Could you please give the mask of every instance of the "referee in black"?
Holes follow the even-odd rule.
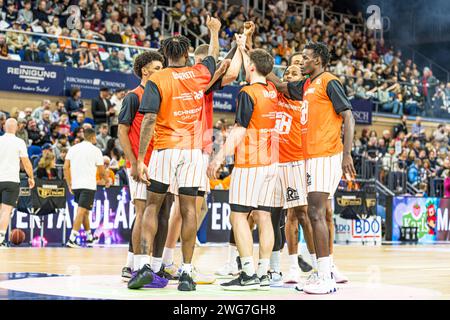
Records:
[[[17,204],[20,188],[20,166],[21,162],[28,176],[29,187],[33,188],[35,184],[32,165],[29,159],[26,146],[24,141],[15,135],[18,127],[17,121],[12,117],[5,122],[5,134],[0,137],[0,149],[1,153],[0,160],[0,249],[8,248],[5,239],[6,233],[10,220],[12,211]]]

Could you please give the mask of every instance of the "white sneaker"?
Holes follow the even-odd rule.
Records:
[[[287,274],[284,278],[284,283],[291,284],[299,283],[300,279],[300,270],[298,266],[291,266]]]
[[[300,278],[296,287],[294,288],[298,291],[303,291],[304,287],[307,285],[314,283],[318,278],[318,273],[315,271],[311,273],[307,279],[301,278]]]
[[[268,274],[269,274],[270,282],[270,286],[278,287],[283,285],[283,279],[282,274],[281,272],[269,271]]]
[[[203,245],[198,238],[197,236],[196,238],[196,246],[202,246]]]
[[[336,284],[336,283],[333,277],[321,274],[317,277],[316,281],[304,285],[303,291],[308,294],[328,294],[333,293],[337,291]]]
[[[235,276],[240,273],[239,272],[236,262],[229,262],[227,263],[215,272],[216,275],[224,277],[229,276]]]
[[[214,283],[216,279],[213,275],[201,274],[195,266],[193,266],[192,275],[192,277],[196,284],[212,284]]]
[[[336,265],[333,264],[331,269],[332,271],[333,277],[334,275],[335,282],[340,284],[343,283],[347,283],[349,280],[345,275],[340,272],[336,266]]]

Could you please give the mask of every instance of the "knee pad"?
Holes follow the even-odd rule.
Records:
[[[170,185],[166,184],[153,180],[150,180],[150,186],[147,187],[147,190],[151,192],[159,194],[163,194],[167,193],[169,186]]]

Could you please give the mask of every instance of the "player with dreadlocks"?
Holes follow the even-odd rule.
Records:
[[[136,57],[133,68],[136,76],[141,79],[140,85],[136,88],[130,91],[125,98],[119,116],[119,140],[124,151],[127,162],[127,171],[130,189],[130,195],[136,211],[136,216],[132,226],[132,235],[129,247],[127,262],[127,266],[122,269],[122,278],[127,281],[132,277],[132,271],[136,272],[141,266],[141,259],[144,258],[141,251],[140,243],[142,218],[145,208],[147,194],[146,185],[139,181],[139,177],[137,173],[137,161],[141,126],[144,115],[138,111],[146,83],[149,77],[154,73],[163,69],[163,65],[164,59],[162,55],[153,51],[149,51],[143,53]],[[173,200],[173,196],[168,194],[165,199],[158,216],[159,220],[158,223],[159,227],[155,239],[153,250],[152,268],[157,273],[154,277],[151,287],[163,287],[168,284],[166,280],[160,278],[167,276],[161,267],[162,250],[167,233],[170,210]],[[153,147],[149,147],[144,161],[148,165]]]
[[[141,128],[138,159],[138,173],[141,179],[149,184],[147,195],[147,204],[144,214],[141,228],[146,231],[141,233],[141,250],[147,255],[149,260],[158,226],[158,214],[169,188],[170,183],[175,182],[178,186],[182,227],[181,233],[183,258],[182,273],[179,280],[178,291],[192,291],[197,289],[192,277],[192,267],[191,263],[195,245],[196,233],[196,197],[202,182],[202,172],[206,170],[202,157],[202,125],[200,118],[203,107],[203,95],[216,71],[216,59],[213,55],[218,52],[218,33],[221,25],[218,19],[208,17],[207,24],[211,34],[210,45],[208,55],[202,62],[191,67],[186,67],[190,42],[185,36],[175,36],[166,40],[163,47],[164,55],[168,60],[168,68],[152,75],[147,82],[139,111],[145,114]],[[152,282],[154,274],[148,262],[141,263],[142,267],[127,285],[131,289],[138,289]],[[144,161],[148,146],[154,134],[155,138],[153,150],[148,170]]]

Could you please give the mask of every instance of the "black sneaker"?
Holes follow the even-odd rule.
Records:
[[[2,241],[4,242],[0,243],[0,249],[8,249],[9,247],[6,241]]]
[[[131,289],[139,289],[153,282],[153,272],[149,264],[146,264],[145,266],[134,274],[128,283],[128,288]]]
[[[132,277],[132,272],[131,268],[127,267],[123,267],[122,270],[121,276],[123,281],[128,282]]]
[[[86,240],[86,243],[87,247],[93,247],[94,242],[98,241],[99,238],[97,236],[93,236],[92,239],[93,240]]]
[[[256,289],[261,290],[266,291],[270,289],[270,279],[268,274],[264,275],[259,278],[260,284],[259,288]]]
[[[166,266],[162,265],[159,272],[156,273],[159,277],[164,278],[168,280],[178,280],[178,277],[175,277],[173,276],[169,273],[165,271],[165,267]]]
[[[242,265],[241,260],[239,256],[237,256],[236,259],[237,264],[238,268],[238,271],[241,272],[242,270]]]
[[[185,272],[183,272],[180,277],[179,279],[178,290],[181,291],[195,291],[196,289],[196,284],[193,280],[191,276]]]
[[[231,282],[222,283],[221,286],[224,290],[234,291],[238,291],[255,290],[260,288],[260,280],[257,276],[256,274],[249,276],[244,272],[242,271],[239,276],[239,277],[230,281]]]
[[[66,244],[67,247],[74,248],[82,248],[75,242],[77,241],[73,241],[69,240]]]
[[[303,260],[302,256],[298,256],[298,264],[302,272],[309,272],[313,269],[311,265],[310,265],[304,260]]]

